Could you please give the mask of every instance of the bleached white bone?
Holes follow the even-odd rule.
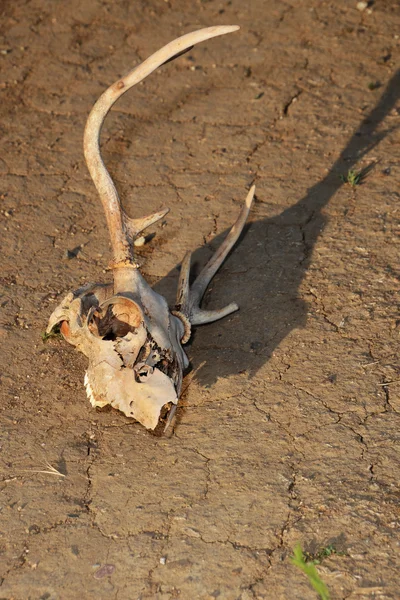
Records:
[[[84,135],[84,152],[88,168],[102,202],[110,235],[113,254],[113,284],[89,284],[67,295],[49,318],[48,333],[59,324],[63,337],[88,357],[89,364],[85,377],[86,389],[91,405],[101,407],[109,404],[152,430],[167,428],[174,413],[181,389],[183,373],[189,363],[182,346],[190,337],[191,326],[215,321],[238,309],[237,303],[232,303],[219,311],[207,311],[200,308],[201,300],[209,283],[238,239],[246,221],[254,195],[254,185],[248,194],[243,209],[224,242],[204,268],[193,284],[189,286],[190,254],[186,255],[182,265],[175,310],[170,310],[165,299],[151,288],[143,278],[134,259],[134,239],[143,230],[165,216],[168,209],[137,219],[129,218],[122,209],[116,188],[102,160],[99,143],[101,128],[108,111],[120,96],[163,64],[175,58],[201,41],[238,30],[238,26],[217,26],[200,30],[183,36],[168,44],[106,90],[95,104],[88,118]]]

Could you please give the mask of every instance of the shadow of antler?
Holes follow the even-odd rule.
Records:
[[[400,69],[389,82],[378,103],[364,118],[324,178],[309,189],[306,195],[279,215],[257,221],[250,225],[240,244],[229,258],[226,269],[229,273],[225,289],[219,282],[214,287],[212,297],[216,303],[223,303],[229,296],[229,288],[234,289],[240,305],[240,312],[229,319],[229,326],[216,325],[214,331],[208,330],[206,338],[198,335],[193,344],[194,367],[205,363],[196,376],[201,385],[210,385],[218,379],[246,369],[252,376],[268,360],[276,347],[295,328],[303,327],[306,321],[307,305],[298,295],[299,287],[310,264],[314,246],[327,221],[327,217],[321,211],[343,184],[339,175],[354,166],[387,136],[391,129],[379,131],[379,126],[394,107],[400,95]],[[211,241],[211,248],[218,247],[227,231]],[[200,249],[194,253],[194,258],[204,262],[205,251]],[[166,292],[167,278],[158,284]],[[223,327],[223,336],[218,338],[218,330]],[[225,355],[226,359],[221,361],[221,355]]]

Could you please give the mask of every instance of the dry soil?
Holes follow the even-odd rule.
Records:
[[[0,73],[1,103],[1,366],[0,600],[171,600],[312,600],[317,597],[304,575],[289,562],[296,542],[310,555],[333,550],[317,567],[335,600],[399,599],[399,455],[400,377],[398,357],[399,225],[400,175],[399,118],[400,72],[395,69],[399,57],[400,7],[394,0],[377,0],[361,12],[355,0],[192,0],[3,0],[1,7]],[[84,163],[81,143],[85,120],[94,101],[109,84],[161,46],[181,34],[212,24],[240,24],[241,31],[206,43],[164,67],[118,102],[103,130],[103,153],[128,212],[135,217],[169,205],[171,211],[163,225],[154,227],[155,238],[137,252],[144,274],[172,303],[182,256],[190,248],[200,265],[211,255],[235,218],[249,186],[256,181],[256,200],[247,232],[214,281],[203,305],[213,308],[237,300],[241,311],[222,321],[197,330],[188,350],[193,370],[186,378],[175,430],[170,438],[157,438],[115,411],[95,411],[88,403],[82,383],[86,359],[60,339],[41,341],[48,317],[63,295],[88,281],[109,281],[109,240],[101,207]],[[368,171],[358,186],[342,181],[351,169]]]

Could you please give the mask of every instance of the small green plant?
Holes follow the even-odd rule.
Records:
[[[343,183],[347,183],[354,187],[360,184],[362,180],[363,176],[363,172],[353,169],[349,169],[346,175],[341,175],[340,177],[343,182]]]
[[[329,591],[326,585],[322,580],[319,575],[315,565],[316,557],[314,560],[308,561],[299,544],[297,544],[294,549],[294,555],[290,558],[291,562],[301,570],[306,576],[311,585],[319,595],[320,600],[330,600],[330,596]],[[320,551],[320,559],[331,555],[334,551],[333,547],[328,546]]]
[[[343,183],[347,183],[353,187],[354,187],[363,183],[365,179],[378,163],[380,161],[373,161],[362,169],[358,170],[351,168],[348,171],[346,175],[340,175],[340,179],[341,179]]]
[[[41,335],[42,340],[45,344],[49,339],[58,339],[62,338],[61,331],[60,333],[60,328],[57,326],[53,328],[53,330],[48,333],[46,332],[42,332]]]

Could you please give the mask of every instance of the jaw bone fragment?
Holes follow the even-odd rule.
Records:
[[[110,234],[113,253],[113,284],[89,284],[67,295],[50,317],[47,332],[58,325],[64,338],[87,356],[89,363],[85,376],[86,391],[92,405],[100,407],[110,404],[151,430],[167,428],[175,411],[181,389],[183,372],[188,367],[188,360],[182,346],[190,337],[191,326],[213,322],[237,310],[238,306],[234,303],[215,311],[201,310],[200,303],[208,285],[241,234],[249,212],[255,191],[254,185],[250,190],[240,214],[225,240],[193,283],[189,285],[190,253],[183,260],[177,293],[176,310],[169,310],[166,300],[149,286],[141,274],[133,255],[134,240],[143,230],[165,216],[167,209],[139,219],[129,218],[123,210],[114,184],[102,160],[99,144],[100,133],[105,117],[118,98],[160,66],[180,55],[202,41],[237,30],[238,26],[216,26],[199,30],[176,39],[154,54],[106,90],[95,104],[88,118],[84,135],[84,152],[88,168],[102,202]]]

